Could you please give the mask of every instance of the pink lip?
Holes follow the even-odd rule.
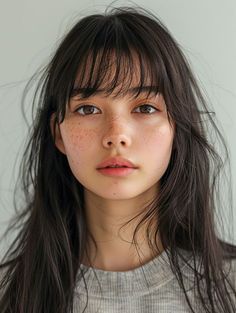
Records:
[[[107,176],[125,176],[130,174],[137,169],[133,168],[128,168],[122,167],[124,168],[120,167],[122,168],[104,168],[98,169],[100,173],[101,173]]]
[[[130,161],[121,157],[115,157],[107,159],[98,165],[97,169],[103,169],[113,165],[113,166],[116,165],[122,167],[122,166],[126,166],[128,168],[132,168],[134,169],[138,167],[136,166]],[[114,169],[113,167],[112,169]],[[116,169],[117,171],[117,168]]]

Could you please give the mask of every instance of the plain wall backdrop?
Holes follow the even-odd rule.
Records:
[[[27,135],[27,128],[21,113],[21,98],[24,85],[33,73],[41,66],[46,64],[62,36],[67,32],[78,17],[102,11],[111,1],[40,0],[30,0],[13,1],[9,0],[0,0],[0,115],[0,234],[6,229],[8,219],[14,214],[13,205],[13,190],[17,175],[17,171],[24,141]],[[161,19],[182,47],[184,52],[191,64],[195,74],[199,81],[200,85],[208,96],[210,103],[213,107],[228,145],[231,157],[232,187],[234,197],[236,189],[235,179],[236,169],[236,147],[235,143],[236,129],[235,119],[236,113],[236,0],[197,0],[152,0],[138,1],[134,3],[150,10]],[[222,191],[226,196],[224,208],[219,208],[225,216],[225,227],[236,225],[235,200],[233,205],[234,219],[227,209],[227,192],[222,185]],[[130,1],[115,1],[113,6],[132,5]],[[233,238],[228,239],[236,243],[236,230],[234,229]],[[30,100],[27,109],[30,117]],[[3,242],[0,247],[7,247],[7,243]]]

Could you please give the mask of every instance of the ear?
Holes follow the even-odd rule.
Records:
[[[55,121],[56,116],[54,112],[51,116],[50,121],[50,126],[53,139],[55,144],[57,148],[61,153],[66,154],[62,136],[61,135],[59,124]]]

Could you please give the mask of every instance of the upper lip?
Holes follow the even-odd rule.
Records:
[[[137,168],[132,162],[128,160],[121,157],[115,157],[107,159],[98,165],[97,169],[99,169],[114,165],[123,166],[125,166],[131,168]]]

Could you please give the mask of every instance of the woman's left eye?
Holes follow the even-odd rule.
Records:
[[[143,104],[145,105],[141,105],[135,109],[140,108],[144,108],[144,111],[142,113],[148,114],[153,113],[156,111],[158,111],[158,109],[154,107],[153,106],[148,104]],[[151,112],[151,110],[154,110],[154,112]]]

